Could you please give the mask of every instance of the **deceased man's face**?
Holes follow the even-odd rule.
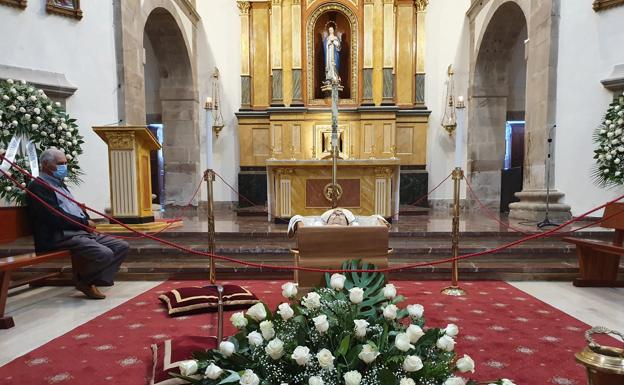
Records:
[[[348,222],[346,217],[344,213],[340,210],[336,210],[328,217],[327,224],[328,225],[335,225],[348,226]]]

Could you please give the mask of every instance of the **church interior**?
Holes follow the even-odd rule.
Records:
[[[624,0],[0,0],[0,295],[0,384],[399,385],[623,385],[624,381],[624,123]]]

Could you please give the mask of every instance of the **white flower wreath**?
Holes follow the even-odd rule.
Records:
[[[81,173],[77,158],[82,152],[83,137],[79,134],[75,119],[71,119],[58,102],[54,102],[45,95],[44,91],[38,89],[24,81],[16,81],[10,79],[0,82],[0,154],[31,173],[37,164],[36,159],[42,151],[54,147],[65,153],[68,161],[68,173],[67,182],[77,184]],[[0,173],[0,196],[10,202],[25,204],[25,194],[21,189],[17,188],[12,180]],[[4,171],[9,173],[24,187],[30,182],[28,178],[4,161],[1,166]]]
[[[594,158],[596,161],[596,166],[594,172],[594,178],[597,184],[601,186],[612,186],[624,184],[624,92],[610,104],[601,126],[595,132],[594,137],[597,147],[594,151]]]

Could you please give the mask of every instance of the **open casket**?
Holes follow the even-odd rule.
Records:
[[[364,262],[372,263],[378,268],[384,268],[388,266],[388,255],[392,250],[388,248],[389,242],[389,230],[387,224],[379,220],[379,225],[371,226],[306,226],[300,222],[295,233],[297,248],[293,250],[296,266],[326,269],[339,269],[344,261],[356,259],[360,259]],[[294,278],[302,294],[317,286],[324,286],[324,273],[304,271],[295,271]]]

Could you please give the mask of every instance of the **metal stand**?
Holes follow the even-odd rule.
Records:
[[[215,172],[211,169],[205,170],[204,177],[203,177],[207,184],[207,211],[208,233],[208,252],[211,254],[210,259],[210,272],[209,274],[210,284],[214,285],[216,281],[216,268],[214,259],[212,255],[215,253],[215,227],[214,214],[213,191],[213,183],[215,179]]]
[[[452,231],[452,254],[453,258],[457,258],[459,254],[459,227],[460,205],[460,183],[464,176],[463,170],[459,167],[456,167],[452,173],[452,178],[454,182],[453,208]],[[441,292],[446,295],[455,296],[462,296],[466,295],[466,291],[459,286],[458,260],[453,260],[452,265],[452,279],[451,286],[444,288]]]
[[[550,221],[549,218],[550,182],[551,155],[552,135],[552,130],[557,126],[553,124],[553,126],[549,132],[549,136],[547,141],[548,143],[548,148],[546,176],[546,210],[545,217],[543,221],[538,223],[537,226],[538,228],[551,227],[558,227],[559,225]]]
[[[331,139],[332,147],[331,151],[332,159],[332,176],[331,191],[325,194],[331,201],[332,208],[337,208],[341,188],[337,183],[337,160],[339,152],[338,145],[338,92],[344,88],[340,84],[338,79],[334,79],[331,83],[326,85],[321,88],[324,91],[331,91],[331,98],[332,104],[331,108],[332,114],[332,134]]]

